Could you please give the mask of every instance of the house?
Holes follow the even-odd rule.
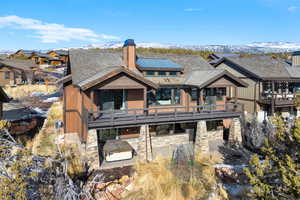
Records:
[[[0,118],[2,121],[3,117],[3,103],[7,103],[11,100],[10,99],[2,88],[1,86],[0,88]]]
[[[134,41],[130,39],[125,41],[122,53],[114,53],[103,50],[71,50],[67,76],[61,80],[64,86],[64,133],[77,133],[85,146],[90,166],[96,168],[110,167],[110,161],[115,161],[112,166],[124,165],[124,159],[128,159],[128,163],[132,164],[134,160],[147,161],[159,155],[164,156],[171,156],[175,148],[179,145],[185,145],[193,149],[197,152],[206,152],[216,150],[224,141],[233,140],[241,141],[241,126],[240,119],[243,114],[243,109],[241,105],[235,104],[236,97],[230,95],[240,87],[247,87],[247,83],[225,70],[216,70],[199,56],[187,55],[136,54],[136,49]]]
[[[35,63],[31,60],[27,60],[11,58],[3,58],[1,59],[0,60],[0,86],[11,85],[22,84],[27,82],[31,82],[33,78],[33,72],[36,67],[37,67]]]
[[[300,69],[298,65],[299,57],[298,53],[294,53],[293,58],[293,65],[291,65],[287,62],[281,59],[264,56],[236,57],[224,57],[218,60],[213,66],[217,69],[222,69],[230,72],[240,79],[248,83],[250,87],[244,88],[238,88],[236,96],[238,96],[238,102],[245,105],[245,110],[249,113],[254,114],[258,114],[259,118],[263,119],[268,116],[279,113],[286,117],[296,115],[296,110],[294,103],[295,94],[300,90]]]
[[[209,55],[208,58],[208,62],[212,65],[213,65],[217,62],[224,57],[238,57],[241,55],[234,53],[213,53]]]
[[[62,65],[63,61],[58,57],[49,56],[48,54],[38,53],[36,53],[32,58],[32,60],[34,60],[36,64],[43,65]]]
[[[51,51],[50,51],[47,53],[49,56],[58,58],[62,61],[62,65],[64,63],[67,63],[69,58],[69,53],[67,51],[61,50],[53,50]]]
[[[33,50],[23,50],[21,49],[15,52],[15,53],[10,55],[9,57],[12,58],[19,58],[30,59],[36,52]]]

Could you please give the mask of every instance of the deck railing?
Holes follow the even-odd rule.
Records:
[[[243,105],[237,104],[222,104],[218,105],[212,105],[190,106],[180,106],[168,107],[164,106],[160,107],[140,108],[136,109],[114,110],[97,111],[93,112],[89,112],[88,117],[88,122],[89,126],[93,127],[100,126],[102,127],[107,126],[118,126],[131,124],[152,123],[166,122],[187,121],[195,120],[205,118],[224,118],[229,117],[235,114],[237,115],[243,112]]]

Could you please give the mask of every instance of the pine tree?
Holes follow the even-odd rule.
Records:
[[[253,186],[253,190],[249,195],[255,199],[264,200],[279,200],[277,199],[289,200],[300,199],[300,119],[296,119],[293,123],[292,127],[288,128],[288,124],[282,121],[280,117],[276,117],[273,122],[276,127],[276,133],[274,138],[266,139],[264,147],[262,149],[262,155],[263,159],[261,160],[259,155],[254,155],[250,161],[249,166],[251,167],[244,169],[249,179],[249,183]]]

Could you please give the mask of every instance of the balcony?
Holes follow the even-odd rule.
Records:
[[[152,125],[163,124],[182,123],[195,122],[201,120],[211,120],[231,118],[240,117],[243,113],[243,106],[239,104],[222,104],[218,105],[213,105],[191,106],[160,107],[146,108],[137,109],[115,110],[104,111],[88,112],[88,129],[108,129],[115,128],[132,127],[141,125],[146,124]]]
[[[294,101],[295,95],[292,93],[280,93],[280,94],[268,92],[262,92],[260,98],[260,103],[265,104],[270,104],[274,103],[274,106],[290,106],[294,105]]]

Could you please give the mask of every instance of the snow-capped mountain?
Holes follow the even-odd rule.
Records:
[[[247,45],[250,47],[266,48],[283,49],[291,49],[291,50],[295,49],[297,49],[295,50],[300,49],[300,43],[296,43],[282,42],[255,42]]]
[[[172,44],[152,42],[137,42],[136,45],[137,47],[148,48],[163,48],[172,49],[177,48],[197,50],[203,50],[215,52],[229,53],[234,52],[240,52],[257,54],[262,53],[268,53],[289,52],[296,51],[300,50],[300,43],[282,42],[256,42],[244,45],[188,45]],[[87,46],[81,47],[64,48],[60,48],[60,50],[77,49],[88,49],[99,48],[103,49],[112,48],[119,48],[123,46],[123,42],[117,42],[109,42],[101,44],[92,44]],[[0,50],[0,54],[10,54],[16,51],[8,50]],[[43,52],[47,52],[44,49]],[[40,49],[36,51],[41,51]]]
[[[257,53],[267,53],[286,52],[290,52],[298,50],[300,50],[300,43],[277,42],[257,42],[245,45],[183,45],[173,44],[155,43],[151,43],[143,42],[141,43],[136,43],[137,48],[138,47],[147,48],[179,48],[197,50],[204,50],[216,52],[222,52],[227,53],[234,52]],[[93,44],[82,48],[86,49],[93,48],[119,48],[123,46],[123,42],[109,42],[104,44],[98,45]]]

